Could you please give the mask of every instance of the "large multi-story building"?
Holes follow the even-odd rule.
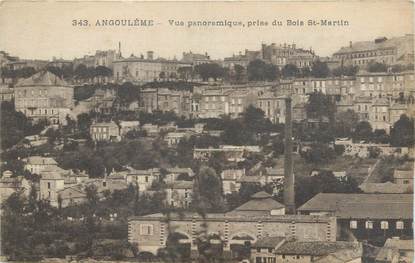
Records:
[[[299,213],[318,216],[325,216],[329,215],[337,217],[338,228],[342,231],[339,231],[341,239],[348,235],[353,235],[360,240],[383,237],[385,238],[395,236],[412,236],[413,230],[413,194],[350,194],[328,193],[320,193],[308,201],[298,209]]]
[[[194,53],[191,51],[188,52],[183,52],[181,62],[194,66],[211,62],[210,56],[207,53],[203,54]]]
[[[297,48],[295,44],[290,45],[285,43],[284,44],[276,45],[275,43],[269,44],[271,45],[262,44],[262,48],[261,51],[262,55],[262,59],[271,63],[281,68],[288,64],[292,64],[297,66],[299,68],[307,67],[311,67],[314,61],[317,57],[312,50],[308,50]]]
[[[405,98],[414,97],[415,93],[415,76],[414,71],[404,71],[402,72],[394,73],[390,72],[374,73],[359,73],[356,77],[356,90],[359,95],[363,96],[372,97],[376,97],[380,98],[385,97],[392,98],[396,99],[402,96]]]
[[[15,105],[16,110],[22,112],[28,117],[35,120],[44,119],[48,119],[52,124],[66,123],[66,116],[70,114],[74,105],[73,98],[74,90],[63,80],[48,71],[42,71],[26,79],[19,81],[14,89]]]
[[[74,68],[75,68],[81,64],[85,65],[87,67],[91,67],[104,66],[112,69],[113,67],[113,62],[117,60],[121,59],[121,53],[120,48],[118,51],[114,50],[104,50],[106,51],[97,50],[94,55],[86,55],[83,57],[74,59],[73,64]]]
[[[283,96],[275,96],[275,94],[271,92],[268,92],[261,94],[258,98],[256,105],[257,108],[261,109],[264,113],[266,118],[267,118],[272,121],[270,122],[277,123],[284,123],[285,121],[285,97]]]
[[[129,243],[138,244],[139,251],[147,251],[156,254],[158,249],[165,247],[169,235],[179,233],[181,237],[180,244],[188,244],[187,249],[193,253],[197,253],[197,242],[198,234],[205,230],[212,244],[217,244],[223,248],[224,256],[229,257],[235,256],[234,252],[242,245],[256,242],[260,238],[268,236],[277,236],[294,237],[301,241],[335,241],[337,232],[335,217],[323,216],[319,217],[304,215],[285,215],[283,206],[266,193],[262,192],[254,195],[250,201],[227,213],[208,213],[203,215],[188,212],[178,213],[170,213],[169,218],[162,214],[154,214],[129,218]]]
[[[178,73],[178,69],[181,67],[191,66],[191,64],[178,61],[179,60],[170,60],[158,58],[159,59],[154,59],[154,54],[151,50],[147,52],[147,57],[142,56],[138,57],[132,55],[128,58],[122,59],[117,60],[113,62],[113,77],[116,82],[124,82],[143,83],[150,82],[161,79],[164,80],[169,79],[173,79],[177,78]]]
[[[408,34],[404,36],[387,39],[386,37],[378,38],[373,41],[363,41],[354,43],[350,41],[349,46],[343,47],[338,51],[333,54],[333,58],[339,61],[341,65],[354,65],[362,67],[374,62],[382,63],[390,65],[399,64],[407,65],[413,63],[414,47],[413,49],[414,41],[414,34]]]
[[[106,123],[93,123],[90,127],[90,135],[93,141],[116,141],[120,140],[120,129],[119,127],[116,123],[112,122],[108,122]]]
[[[243,55],[240,51],[238,55],[233,54],[231,57],[228,57],[224,58],[223,65],[226,68],[232,69],[237,65],[244,67],[246,69],[251,61],[258,59],[262,59],[262,55],[261,51],[250,51],[246,49],[244,54]]]

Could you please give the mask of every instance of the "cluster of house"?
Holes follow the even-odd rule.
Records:
[[[193,189],[193,182],[194,172],[189,168],[182,168],[174,167],[165,169],[153,168],[146,170],[138,170],[127,166],[124,171],[117,172],[113,171],[103,178],[92,178],[84,172],[66,170],[58,166],[57,162],[52,157],[32,156],[22,160],[25,164],[25,170],[40,176],[39,183],[33,183],[22,176],[15,176],[9,171],[5,171],[0,179],[0,185],[1,201],[5,200],[13,193],[21,191],[27,196],[33,187],[35,188],[38,198],[42,200],[47,200],[52,206],[59,207],[57,206],[65,207],[83,203],[87,200],[87,187],[94,187],[97,191],[99,198],[105,197],[106,192],[113,193],[114,191],[126,189],[131,185],[137,187],[140,193],[153,194],[153,184],[157,182],[163,181],[166,187],[165,191],[166,195],[165,199],[166,205],[174,207],[188,207],[191,201]]]
[[[310,67],[317,59],[326,62],[331,69],[350,65],[365,66],[373,62],[384,63],[388,65],[404,65],[413,64],[413,45],[414,41],[412,33],[402,36],[388,39],[384,37],[375,39],[370,41],[350,42],[348,46],[342,47],[329,58],[317,56],[312,49],[299,48],[294,44],[262,44],[260,49],[255,51],[245,50],[244,54],[240,53],[220,60],[213,60],[207,53],[201,54],[190,52],[183,52],[182,59],[174,59],[155,58],[153,51],[147,51],[146,55],[123,57],[120,42],[117,50],[96,51],[95,55],[89,55],[72,60],[74,61],[55,58],[51,61],[41,60],[25,60],[11,56],[4,51],[0,52],[0,66],[14,70],[26,67],[32,67],[38,70],[50,66],[62,68],[67,67],[75,68],[81,64],[87,67],[94,67],[103,66],[109,68],[113,71],[113,79],[117,82],[123,82],[127,81],[137,83],[150,82],[161,79],[175,79],[181,73],[179,69],[193,67],[201,64],[214,62],[232,70],[237,65],[246,68],[251,61],[259,59],[272,64],[281,69],[289,63],[299,68]]]
[[[267,118],[274,123],[284,123],[285,117],[285,100],[287,96],[291,97],[293,102],[293,122],[312,121],[311,117],[307,116],[306,105],[310,94],[314,92],[320,92],[329,96],[335,105],[336,113],[340,116],[342,112],[353,111],[357,114],[359,121],[368,121],[374,129],[383,129],[388,133],[392,125],[404,114],[410,115],[414,112],[415,76],[414,71],[406,71],[397,73],[360,73],[355,77],[306,78],[281,81],[277,83],[264,84],[254,83],[239,85],[202,86],[194,87],[193,92],[172,90],[165,88],[155,88],[141,89],[138,102],[130,105],[130,110],[141,110],[147,112],[161,111],[166,112],[174,111],[177,115],[189,118],[219,118],[226,115],[235,119],[251,105],[261,109]],[[101,96],[93,96],[97,111],[102,113],[109,112],[113,107],[112,103],[115,99],[114,95],[109,94]]]

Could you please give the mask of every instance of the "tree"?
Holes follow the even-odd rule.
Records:
[[[83,64],[79,64],[78,67],[77,65],[74,71],[74,77],[77,79],[86,80],[84,79],[88,78],[87,71],[88,71],[87,67]]]
[[[369,122],[365,121],[363,121],[358,123],[355,130],[352,135],[353,141],[362,141],[362,140],[366,141],[370,141],[372,138],[372,128]]]
[[[388,68],[386,64],[377,62],[373,62],[375,63],[369,63],[367,67],[367,70],[370,72],[386,72]]]
[[[128,105],[132,102],[138,100],[139,96],[139,91],[138,87],[129,82],[124,82],[117,90],[117,97],[122,105]]]
[[[235,80],[239,82],[240,81],[242,81],[245,69],[243,66],[237,64],[234,66],[235,76]]]
[[[40,133],[48,123],[43,120],[36,124],[32,124],[30,120],[22,113],[15,110],[13,103],[5,101],[1,103],[0,116],[0,127],[1,125],[0,136],[1,148],[4,149],[8,148],[16,144],[26,136]]]
[[[319,143],[315,144],[312,144],[311,147],[304,152],[301,152],[301,155],[307,162],[312,163],[326,163],[335,158],[336,156],[334,149],[325,144]]]
[[[199,172],[195,179],[194,184],[193,196],[192,206],[198,210],[206,212],[218,212],[224,210],[224,202],[222,194],[222,184],[220,178],[216,173],[214,169],[205,166],[200,168]]]
[[[372,135],[372,142],[376,143],[387,144],[388,144],[390,140],[389,136],[384,129],[375,129]]]
[[[271,81],[275,80],[278,76],[279,72],[277,67],[274,65],[265,63],[265,62],[259,59],[257,59],[250,62],[247,67],[248,79],[251,81]]]
[[[336,118],[335,131],[336,137],[351,137],[354,130],[358,122],[358,116],[356,112],[352,110],[348,109],[347,111],[340,112],[336,114]]]
[[[93,184],[88,184],[90,185],[86,185],[84,190],[85,190],[87,201],[89,205],[91,208],[95,208],[99,200],[97,189],[97,187]]]
[[[77,124],[78,130],[86,135],[89,134],[89,130],[90,126],[92,123],[92,119],[90,115],[86,113],[82,113],[77,116]]]
[[[320,92],[313,92],[309,97],[306,107],[307,117],[322,120],[323,117],[328,117],[326,118],[332,119],[334,115],[335,107],[333,102],[331,98],[328,96]]]
[[[357,66],[342,66],[337,68],[336,68],[332,70],[332,74],[335,76],[355,76],[359,70],[359,67]]]
[[[292,64],[287,64],[283,67],[282,72],[282,74],[284,78],[291,78],[295,77],[299,74],[299,70],[296,65]]]
[[[398,121],[394,123],[393,127],[390,132],[390,137],[391,145],[397,147],[409,147],[414,145],[414,120],[413,118],[409,118],[407,115],[403,114]]]
[[[219,64],[215,63],[204,63],[202,64],[196,65],[195,68],[196,74],[197,72],[204,81],[205,81],[209,80],[209,78],[213,78],[215,81],[219,78],[223,77],[225,72],[224,69]]]
[[[193,78],[194,72],[192,67],[179,67],[178,70],[179,78],[183,80],[188,81],[188,80]]]
[[[322,170],[316,176],[301,177],[297,177],[295,184],[295,198],[296,206],[298,207],[305,203],[317,194],[322,192],[325,193],[360,193],[361,191],[358,186],[357,181],[351,177],[347,177],[338,179],[333,175],[332,171]]]
[[[312,76],[320,78],[325,78],[329,76],[330,71],[326,62],[322,62],[318,60],[314,62],[313,61],[311,72]]]
[[[312,73],[309,67],[307,66],[306,66],[300,69],[300,76],[304,78],[305,77],[309,77],[313,74]]]

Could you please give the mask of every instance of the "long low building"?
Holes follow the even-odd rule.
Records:
[[[298,212],[305,215],[336,216],[338,226],[345,235],[352,234],[357,238],[362,240],[378,237],[387,237],[400,236],[413,237],[413,194],[349,194],[327,193],[318,194],[298,209]]]
[[[301,241],[335,241],[337,229],[335,218],[330,216],[290,215],[284,215],[284,206],[274,200],[267,194],[263,192],[254,195],[251,200],[236,209],[226,213],[209,213],[202,215],[197,213],[189,212],[164,214],[160,213],[143,216],[137,216],[129,218],[128,241],[137,245],[140,252],[150,252],[156,254],[158,250],[166,247],[166,242],[169,235],[175,233],[181,236],[180,243],[186,244],[193,255],[198,251],[197,240],[202,235],[206,234],[212,244],[222,244],[224,256],[232,256],[234,251],[237,251],[239,246],[254,243],[261,237],[272,236],[293,237]]]

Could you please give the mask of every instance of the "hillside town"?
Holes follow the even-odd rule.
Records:
[[[346,43],[329,57],[320,56],[311,48],[301,47],[301,43],[258,43],[258,49],[239,51],[228,57],[214,59],[207,53],[182,52],[181,58],[161,58],[156,51],[145,51],[141,54],[123,54],[121,41],[113,50],[97,50],[94,54],[72,59],[55,58],[48,60],[21,58],[0,50],[1,135],[0,140],[1,261],[62,262],[149,262],[338,263],[408,263],[414,260],[413,229],[414,137],[415,96],[414,35],[409,34],[397,37],[386,37]]]

